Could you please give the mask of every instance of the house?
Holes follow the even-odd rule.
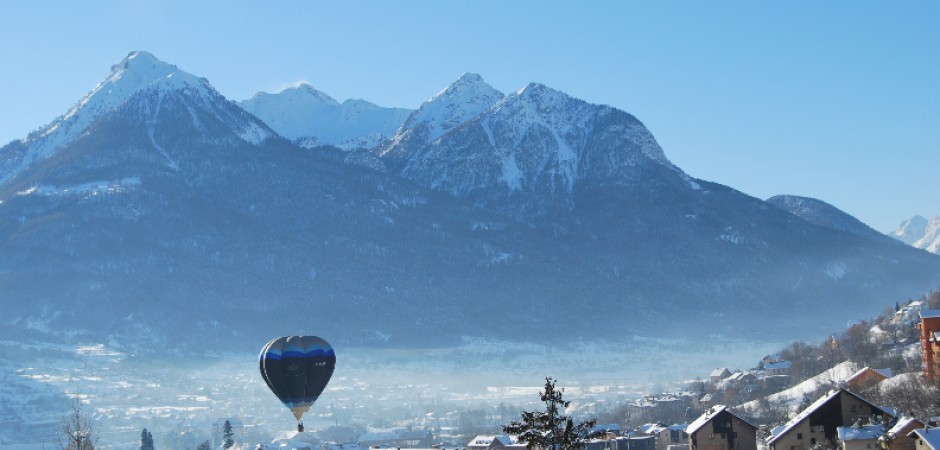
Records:
[[[761,364],[765,365],[771,363],[777,362],[782,360],[782,356],[778,353],[774,353],[776,354],[772,354],[764,356],[761,360]]]
[[[925,428],[926,424],[922,421],[918,419],[910,417],[902,417],[887,433],[886,439],[883,443],[883,447],[887,450],[915,450],[916,446],[915,439],[908,435],[914,430],[917,429]]]
[[[710,379],[713,384],[731,375],[731,372],[726,368],[717,368],[712,371],[710,375]]]
[[[723,405],[716,405],[708,410],[686,428],[690,450],[757,450],[757,427],[736,415]]]
[[[668,448],[680,445],[687,445],[688,443],[689,435],[685,432],[689,424],[674,424],[667,427],[667,431],[662,432],[657,439],[656,446],[657,450],[668,450]],[[663,446],[659,445],[662,440]]]
[[[676,424],[667,426],[661,423],[649,423],[641,426],[640,431],[646,435],[655,437],[655,450],[667,450],[670,446],[687,444],[688,440],[688,435],[685,431],[688,424]]]
[[[838,446],[837,427],[844,427],[859,421],[867,421],[873,416],[881,416],[883,420],[891,416],[891,414],[846,389],[840,388],[831,391],[802,411],[785,425],[775,428],[767,441],[770,450],[807,450],[817,445],[828,445],[834,448]]]
[[[714,403],[714,398],[713,394],[709,393],[710,394],[706,394],[699,399],[698,404],[700,408],[706,408],[710,406]]]
[[[861,392],[893,376],[893,374],[890,368],[880,369],[873,369],[869,367],[865,367],[846,379],[845,383],[848,388],[855,392]]]
[[[764,365],[764,370],[765,376],[776,376],[789,375],[790,370],[792,366],[792,362],[788,361],[776,361]]]
[[[937,335],[940,330],[940,310],[925,310],[920,313],[920,322],[918,326],[920,330],[920,337],[922,352],[922,360],[925,372],[925,377],[933,384],[937,384],[937,376],[940,371],[940,336]]]
[[[931,428],[926,428],[916,429],[910,432],[907,436],[913,439],[915,447],[915,450],[940,450],[940,430],[934,429],[932,433],[930,432]]]
[[[837,435],[840,446],[839,450],[871,450],[880,449],[879,442],[882,433],[885,431],[884,426],[877,424],[862,425],[857,422],[850,426],[837,427]]]
[[[426,430],[391,429],[387,430],[374,431],[361,435],[358,440],[359,445],[363,447],[383,446],[400,448],[402,447],[411,448],[428,447],[432,445],[433,437],[431,432]]]
[[[517,442],[511,437],[506,435],[490,436],[481,435],[476,437],[467,444],[467,450],[503,450],[511,447]]]
[[[917,301],[913,301],[907,305],[901,307],[895,314],[898,320],[903,323],[911,323],[919,320],[919,313],[927,308],[927,306],[925,302],[918,300]]]
[[[653,436],[641,436],[637,437],[622,437],[598,439],[591,440],[584,445],[583,450],[656,450],[655,445],[656,438]]]
[[[653,422],[670,420],[671,418],[680,416],[691,407],[695,406],[698,400],[694,394],[686,392],[678,393],[665,393],[657,395],[648,395],[638,400],[627,406],[632,419],[641,422]]]

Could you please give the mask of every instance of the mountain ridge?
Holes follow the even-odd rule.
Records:
[[[767,202],[791,213],[813,224],[881,240],[885,236],[849,214],[824,201],[813,198],[790,195],[778,195],[767,199]]]
[[[881,310],[885,298],[903,298],[936,286],[940,269],[939,257],[902,246],[817,225],[721,184],[691,178],[668,161],[652,134],[632,115],[606,106],[592,105],[535,83],[482,107],[496,95],[470,96],[472,104],[443,109],[434,123],[449,124],[452,117],[465,117],[434,139],[399,140],[399,156],[347,152],[330,147],[303,148],[278,135],[256,117],[221,96],[142,90],[94,118],[84,133],[0,184],[0,287],[7,316],[0,329],[11,337],[24,330],[61,341],[121,342],[126,351],[193,353],[243,348],[276,335],[317,332],[344,346],[446,346],[476,338],[515,341],[628,340],[638,336],[675,336],[691,339],[714,334],[764,340],[789,338],[788,333],[826,333],[831,315]],[[346,163],[350,154],[390,161],[387,173]],[[515,189],[502,158],[512,153],[521,176]],[[1,156],[20,149],[4,146]],[[778,328],[766,328],[770,316]]]
[[[887,234],[891,237],[906,244],[929,252],[935,254],[940,254],[940,215],[932,219],[928,220],[919,215],[916,215],[902,222],[897,229]]]
[[[310,148],[322,145],[333,145],[346,150],[375,147],[384,140],[392,136],[412,110],[401,108],[385,108],[364,100],[348,99],[341,103],[305,82],[297,86],[285,89],[276,94],[260,92],[251,98],[237,103],[243,108],[258,117],[283,136],[304,147]]]

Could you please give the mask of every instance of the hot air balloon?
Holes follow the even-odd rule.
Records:
[[[301,417],[313,405],[325,388],[334,370],[336,357],[332,348],[324,339],[314,336],[290,336],[274,339],[264,346],[259,357],[261,375],[270,389],[293,413],[298,422],[298,431],[302,431]]]

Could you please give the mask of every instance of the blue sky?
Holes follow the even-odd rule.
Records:
[[[247,2],[125,1],[61,2],[0,0],[0,143],[23,137],[67,110],[109,72],[109,67],[133,50],[145,50],[194,74],[206,77],[223,94],[236,101],[305,80],[339,100],[359,97],[382,105],[414,108],[465,72],[480,73],[493,86],[508,93],[534,80],[594,103],[608,104],[634,114],[649,127],[670,159],[692,176],[725,184],[760,198],[785,193],[815,197],[831,203],[884,232],[915,213],[931,217],[940,212],[940,1],[881,2],[859,1],[810,2],[698,1],[629,2],[441,1]]]

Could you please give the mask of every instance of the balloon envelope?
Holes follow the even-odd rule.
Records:
[[[310,408],[324,390],[334,370],[336,357],[332,348],[324,339],[314,336],[290,336],[275,339],[264,346],[259,357],[260,369],[263,378],[270,389],[293,413],[297,421]]]

